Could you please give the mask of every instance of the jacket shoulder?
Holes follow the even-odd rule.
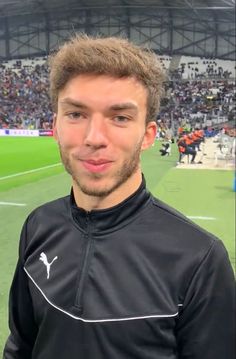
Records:
[[[185,215],[167,204],[156,198],[153,195],[152,198],[153,210],[156,216],[160,217],[160,223],[163,227],[163,231],[172,234],[175,242],[181,242],[184,246],[196,249],[198,247],[205,250],[210,248],[214,243],[220,241],[217,237],[191,220]]]
[[[39,217],[43,217],[51,215],[55,216],[58,212],[62,213],[64,212],[68,212],[70,204],[70,196],[68,195],[69,196],[62,197],[43,204],[40,206],[36,208],[29,214],[28,218],[28,222],[29,222],[35,218]]]

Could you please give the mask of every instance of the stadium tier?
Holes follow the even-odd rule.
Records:
[[[198,126],[212,126],[235,119],[235,88],[234,84],[235,72],[235,65],[233,61],[221,60],[215,60],[186,56],[171,57],[169,56],[159,56],[163,69],[167,74],[166,92],[162,104],[161,111],[157,120],[161,120],[168,123],[174,121],[176,127],[183,122],[197,123]],[[36,58],[34,59],[14,60],[0,63],[0,77],[3,79],[0,84],[0,100],[1,104],[0,113],[0,128],[19,129],[40,129],[47,130],[51,129],[53,116],[50,104],[48,92],[48,70],[46,58]]]

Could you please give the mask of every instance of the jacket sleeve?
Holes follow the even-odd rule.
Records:
[[[216,240],[194,274],[186,294],[181,312],[178,320],[176,333],[178,342],[179,354],[179,359],[235,359],[235,283],[234,274],[226,251],[221,241]]]
[[[21,236],[20,245],[20,252],[18,261],[13,280],[10,291],[9,302],[9,320],[10,334],[6,343],[3,354],[3,359],[31,359],[32,350],[37,333],[37,327],[34,318],[33,308],[29,290],[27,276],[23,268],[24,262],[23,257],[26,238],[26,225],[24,225]]]

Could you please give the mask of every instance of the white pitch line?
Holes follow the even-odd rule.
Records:
[[[32,173],[46,169],[54,167],[61,165],[61,163],[57,163],[55,164],[46,166],[30,170],[23,172],[21,172],[10,175],[2,177],[0,177],[0,181],[3,180],[19,176]]]
[[[205,216],[207,217],[203,216],[186,216],[190,219],[194,219],[205,220],[216,220],[216,218],[214,217],[209,217]]]
[[[23,206],[26,206],[26,204],[22,203],[6,202],[1,202],[0,200],[0,205],[4,205],[15,206],[21,206],[19,207]]]

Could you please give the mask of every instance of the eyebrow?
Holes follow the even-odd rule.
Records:
[[[111,111],[132,110],[135,110],[135,112],[138,112],[138,108],[137,105],[131,102],[125,102],[123,103],[119,103],[112,105],[107,109]],[[63,105],[71,105],[76,107],[81,108],[87,109],[88,107],[87,105],[80,101],[69,98],[65,98],[60,101],[60,103]]]
[[[80,108],[87,108],[87,106],[83,103],[79,101],[69,98],[65,98],[59,101],[62,105],[70,105]]]
[[[136,104],[135,106],[135,104],[131,102],[126,102],[128,103],[121,103],[115,104],[109,107],[111,108],[108,109],[116,111],[123,110],[129,110],[129,109],[133,110],[138,111],[138,108]]]

